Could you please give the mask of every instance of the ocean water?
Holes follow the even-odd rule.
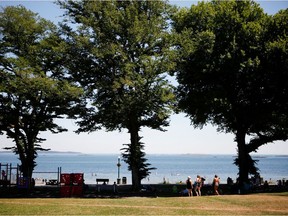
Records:
[[[176,155],[160,155],[152,154],[147,156],[148,162],[157,169],[151,171],[150,176],[141,182],[145,184],[156,184],[165,182],[170,183],[184,182],[189,175],[194,179],[198,175],[202,176],[206,179],[206,183],[211,183],[215,173],[221,178],[221,182],[226,183],[226,179],[230,177],[235,181],[237,177],[238,167],[233,164],[236,155],[194,155],[190,154]],[[37,160],[37,165],[34,171],[33,177],[41,179],[57,179],[57,171],[60,166],[62,173],[84,173],[85,184],[96,184],[96,178],[108,178],[111,185],[118,177],[118,155],[110,154],[92,154],[70,153],[39,153]],[[288,155],[255,155],[252,159],[257,159],[261,177],[266,180],[276,183],[277,180],[282,179],[288,180]],[[0,152],[0,161],[3,170],[3,164],[12,163],[12,167],[20,163],[17,156],[11,153]],[[127,164],[121,158],[120,178],[127,177],[127,184],[131,184],[131,174],[127,169]]]

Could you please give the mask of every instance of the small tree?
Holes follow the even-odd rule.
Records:
[[[239,167],[239,176],[240,184],[248,181],[248,176],[257,172],[255,161],[251,158],[250,153],[255,151],[264,144],[278,140],[287,140],[288,136],[287,95],[288,82],[287,57],[287,10],[280,12],[274,16],[267,16],[255,1],[213,1],[211,2],[202,2],[190,9],[182,9],[174,16],[174,26],[179,38],[177,48],[181,57],[178,62],[177,78],[179,83],[179,92],[180,106],[190,117],[195,127],[201,127],[207,123],[211,123],[218,126],[219,131],[234,133],[238,149],[238,157],[235,162]],[[246,142],[246,136],[251,136],[250,142]]]
[[[54,123],[54,119],[58,118],[62,118],[64,114],[68,114],[74,102],[78,101],[82,92],[79,88],[67,81],[65,77],[65,71],[63,67],[62,44],[61,40],[57,33],[57,28],[50,22],[40,18],[34,13],[21,6],[16,7],[6,7],[0,14],[0,68],[1,74],[0,81],[0,132],[6,132],[7,137],[13,139],[15,146],[6,148],[12,150],[18,155],[21,162],[21,170],[24,176],[30,179],[36,165],[35,160],[37,156],[37,152],[43,150],[49,150],[41,148],[40,143],[46,140],[39,137],[39,132],[49,130],[53,133],[58,133],[67,130]]]
[[[61,5],[67,10],[67,14],[79,29],[75,31],[67,26],[63,28],[67,35],[67,42],[71,47],[70,51],[71,59],[70,70],[72,75],[86,90],[88,104],[86,112],[81,113],[82,121],[79,121],[80,131],[86,131],[90,132],[98,129],[103,126],[110,131],[127,129],[130,135],[130,142],[127,146],[125,158],[132,173],[132,185],[135,190],[140,189],[141,179],[148,174],[142,149],[143,144],[140,143],[139,132],[142,127],[147,127],[160,130],[169,124],[168,119],[173,107],[174,98],[173,89],[165,77],[165,72],[169,71],[174,65],[169,61],[170,49],[168,26],[169,5],[162,1],[88,1],[78,2],[72,1],[64,2],[60,1]]]
[[[137,164],[137,170],[139,178],[139,181],[149,176],[151,172],[150,171],[155,169],[157,168],[151,168],[150,165],[152,164],[148,163],[147,164],[147,159],[145,157],[144,147],[144,143],[140,142],[140,139],[142,138],[139,138],[137,146],[133,146],[130,144],[123,144],[128,147],[121,149],[125,151],[122,154],[124,161],[129,165],[128,168],[131,172],[132,170],[131,164]],[[139,182],[139,186],[141,183],[142,182]]]

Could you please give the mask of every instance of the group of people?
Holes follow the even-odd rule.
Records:
[[[205,178],[204,178],[199,175],[197,175],[196,179],[193,184],[190,176],[189,175],[186,181],[187,188],[188,192],[188,196],[193,196],[193,188],[196,195],[197,196],[201,196],[201,189],[204,184]],[[214,192],[215,195],[219,195],[218,189],[219,187],[220,182],[220,178],[216,175],[215,174],[212,185]]]
[[[188,192],[188,196],[193,196],[193,188],[194,190],[194,191],[197,196],[201,196],[201,188],[203,185],[205,180],[204,177],[202,181],[202,179],[198,174],[197,177],[194,183],[192,181],[190,176],[188,176],[188,178],[186,182]]]

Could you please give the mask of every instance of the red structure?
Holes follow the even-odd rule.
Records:
[[[63,197],[79,197],[83,196],[84,177],[84,174],[82,173],[73,173],[69,174],[65,173],[60,175],[60,196]]]

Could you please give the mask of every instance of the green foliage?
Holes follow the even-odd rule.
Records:
[[[155,169],[157,169],[153,167],[152,169],[150,166],[152,164],[148,163],[147,164],[147,159],[145,157],[145,152],[143,151],[144,147],[144,143],[140,142],[140,141],[141,138],[138,139],[138,144],[135,149],[131,144],[124,144],[125,147],[120,150],[124,150],[124,152],[122,154],[124,160],[129,166],[128,165],[128,170],[132,171],[134,164],[137,168],[137,170],[140,182],[143,178],[144,179],[149,176],[151,172],[150,171]]]
[[[148,127],[154,129],[163,130],[169,123],[168,119],[174,107],[175,97],[173,93],[173,86],[168,82],[167,73],[176,65],[170,60],[172,55],[168,22],[170,7],[165,1],[83,1],[79,2],[71,1],[64,2],[60,1],[60,5],[66,9],[66,13],[76,25],[77,31],[63,24],[63,31],[67,37],[67,43],[70,48],[67,52],[70,56],[69,66],[70,72],[74,79],[85,88],[86,95],[87,109],[80,114],[79,128],[78,132],[86,131],[90,132],[103,127],[110,131],[127,129],[131,136],[131,146],[137,148],[141,146],[138,139],[138,133],[142,127]],[[137,160],[140,155],[131,153]],[[135,166],[132,170],[132,176],[134,171]]]
[[[74,102],[78,100],[82,92],[76,85],[68,82],[65,77],[65,72],[63,66],[62,42],[57,32],[57,28],[50,22],[40,18],[35,14],[21,6],[16,7],[6,7],[0,14],[0,27],[1,31],[0,50],[0,69],[1,73],[0,86],[0,132],[6,132],[8,138],[12,138],[15,143],[15,147],[7,147],[19,155],[22,164],[21,166],[25,176],[30,177],[35,166],[35,159],[39,150],[48,150],[41,148],[40,143],[46,140],[39,137],[39,132],[49,130],[55,133],[66,131],[66,129],[54,123],[54,119],[58,118],[62,118],[64,114],[69,114],[71,108]]]
[[[178,63],[177,77],[179,84],[179,107],[190,116],[192,124],[196,127],[203,127],[207,122],[218,126],[218,131],[231,132],[236,135],[235,141],[237,142],[239,158],[236,162],[240,169],[240,178],[245,181],[248,177],[248,173],[256,170],[254,162],[249,155],[250,152],[255,151],[264,144],[278,140],[287,140],[288,136],[287,129],[288,122],[287,111],[287,89],[288,85],[287,68],[287,10],[281,11],[273,17],[265,14],[258,4],[252,1],[213,1],[200,3],[188,9],[179,11],[174,17],[174,26],[178,40],[177,47],[180,57]],[[246,143],[246,134],[252,138]]]
[[[74,60],[70,65],[70,70],[77,81],[87,88],[87,94],[92,100],[93,106],[95,106],[94,113],[83,116],[84,120],[82,122],[80,131],[90,131],[98,128],[97,123],[103,125],[109,130],[121,129],[129,127],[129,113],[134,112],[138,119],[140,125],[157,129],[161,129],[161,125],[168,126],[167,119],[173,104],[174,96],[171,89],[173,88],[166,79],[165,74],[174,64],[168,60],[170,49],[168,41],[167,23],[165,21],[165,2],[131,2],[127,1],[121,2],[94,2],[86,1],[88,2],[74,3],[70,2],[62,6],[69,10],[68,14],[80,25],[77,32],[65,32],[71,36],[68,41],[72,49],[70,53]]]

